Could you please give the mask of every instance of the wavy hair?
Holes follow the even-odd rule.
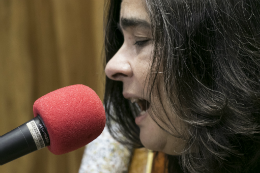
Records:
[[[185,123],[185,132],[176,136],[184,138],[187,142],[186,150],[179,156],[179,164],[183,172],[196,173],[200,172],[207,173],[222,172],[251,173],[260,171],[260,135],[260,15],[260,0],[146,0],[147,12],[150,17],[154,42],[153,61],[151,69],[156,71],[147,75],[150,95],[155,92],[161,98],[161,92],[157,80],[161,75],[164,82],[164,89],[169,97],[160,99],[166,99],[180,119]],[[111,80],[107,77],[104,103],[107,113],[107,124],[113,137],[124,144],[142,147],[139,137],[139,129],[134,120],[139,111],[131,102],[125,99],[122,94],[123,87],[122,82]],[[120,48],[123,42],[123,37],[117,27],[119,21],[121,0],[109,0],[106,7],[105,28],[105,57],[107,63]],[[152,117],[159,125],[166,124],[167,129],[163,129],[171,133],[172,124],[167,124],[172,115],[168,114],[159,117],[154,107]],[[176,157],[167,155],[168,172],[173,172],[176,164]],[[118,129],[112,128],[112,122],[118,123]],[[118,131],[126,138],[118,137]],[[163,73],[159,74],[161,67]],[[162,101],[160,106],[164,108]],[[190,148],[196,148],[195,152]]]

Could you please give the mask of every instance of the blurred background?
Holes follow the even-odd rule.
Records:
[[[92,88],[102,99],[104,86],[104,73],[102,56],[103,36],[103,16],[104,0],[0,0],[0,136],[1,136],[33,118],[32,106],[35,100],[41,96],[49,92],[62,87],[74,84],[84,84]],[[78,172],[84,148],[82,148],[67,154],[59,156],[54,155],[47,148],[37,151],[4,165],[0,166],[0,173],[74,173]]]

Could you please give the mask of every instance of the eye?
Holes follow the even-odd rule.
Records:
[[[150,40],[148,39],[146,40],[136,41],[134,44],[134,45],[139,46],[143,46]]]

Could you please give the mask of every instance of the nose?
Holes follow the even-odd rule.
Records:
[[[120,81],[124,81],[122,80],[128,77],[130,77],[134,74],[133,73],[129,60],[130,60],[128,56],[127,51],[124,47],[125,46],[122,46],[115,55],[111,58],[107,64],[105,70],[105,74],[106,72],[107,77],[113,80]]]

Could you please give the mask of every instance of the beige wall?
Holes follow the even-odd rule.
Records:
[[[1,0],[0,3],[0,136],[33,118],[32,107],[34,101],[41,96],[53,90],[69,85],[79,83],[87,85],[96,91],[101,98],[103,97],[104,77],[101,55],[103,36],[102,28],[103,20],[103,0]],[[59,156],[54,155],[45,148],[6,164],[0,167],[0,173],[77,173],[81,160],[83,148],[67,154]]]

